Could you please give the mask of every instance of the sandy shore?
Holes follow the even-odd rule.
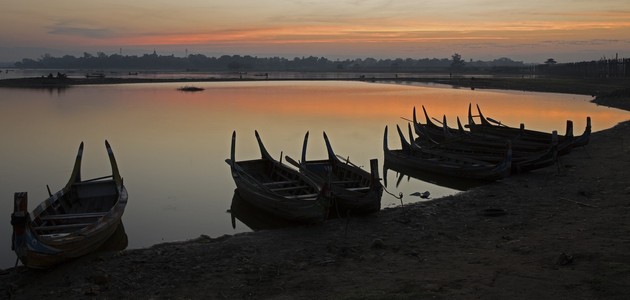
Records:
[[[613,128],[593,134],[590,144],[562,157],[560,165],[516,176],[460,194],[422,203],[387,209],[366,217],[330,220],[319,226],[261,231],[214,238],[203,236],[187,242],[160,244],[150,248],[93,254],[50,270],[38,271],[21,268],[0,271],[0,296],[12,299],[122,298],[249,299],[606,299],[627,299],[630,279],[630,180],[627,175],[630,168],[630,122],[625,122]],[[623,108],[630,100],[626,98],[622,105],[610,103]],[[603,97],[600,104],[608,105]]]

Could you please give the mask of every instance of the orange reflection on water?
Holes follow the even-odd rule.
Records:
[[[230,105],[242,112],[248,111],[268,115],[294,115],[328,117],[361,118],[367,118],[397,116],[400,112],[409,109],[408,104],[414,99],[414,88],[388,85],[363,84],[339,82],[324,84],[320,83],[312,84],[308,82],[280,84],[283,86],[261,86],[252,88],[238,89],[238,96],[230,92]]]
[[[292,82],[290,83],[275,83],[244,88],[219,90],[214,91],[218,97],[229,99],[228,109],[251,114],[254,118],[258,116],[287,118],[292,117],[335,119],[376,119],[387,122],[405,122],[399,118],[411,119],[413,106],[417,108],[419,121],[425,122],[421,107],[423,104],[431,117],[440,120],[446,115],[449,125],[455,126],[457,116],[463,123],[467,122],[468,105],[472,104],[472,115],[477,115],[476,103],[480,106],[483,114],[510,126],[518,126],[523,122],[527,128],[547,131],[554,130],[564,133],[567,119],[573,121],[577,133],[586,125],[586,116],[593,118],[593,130],[599,130],[611,127],[623,120],[627,112],[596,106],[589,102],[591,98],[587,96],[575,95],[484,90],[450,89],[412,86],[347,82]]]

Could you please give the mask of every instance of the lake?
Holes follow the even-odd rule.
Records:
[[[229,156],[232,131],[237,130],[236,160],[251,159],[260,157],[253,130],[258,130],[269,152],[277,159],[281,154],[299,158],[304,134],[310,130],[308,158],[322,158],[326,155],[322,131],[327,133],[335,152],[368,169],[370,158],[377,158],[381,167],[383,160],[382,146],[384,126],[389,125],[389,148],[400,148],[393,126],[405,126],[414,106],[424,105],[432,116],[439,118],[444,114],[455,125],[455,117],[466,118],[468,103],[479,104],[485,114],[514,127],[524,122],[527,128],[564,133],[566,119],[574,120],[575,134],[582,134],[587,116],[593,118],[593,131],[603,130],[630,118],[629,112],[593,105],[589,96],[509,91],[460,89],[434,85],[403,85],[342,81],[262,81],[258,82],[217,82],[185,83],[206,89],[195,93],[177,91],[184,84],[174,83],[77,86],[59,90],[0,88],[0,138],[2,142],[0,166],[0,211],[5,220],[0,226],[0,269],[15,264],[15,256],[10,249],[11,226],[9,221],[13,206],[13,193],[19,191],[29,192],[29,211],[47,197],[46,184],[53,192],[62,188],[68,180],[79,144],[84,141],[83,179],[111,174],[104,143],[106,139],[110,142],[129,193],[129,202],[123,219],[129,248],[146,247],[160,242],[192,239],[202,234],[214,237],[251,230],[238,220],[234,229],[228,212],[235,188],[228,166],[224,161]],[[403,193],[405,203],[421,200],[410,193],[429,191],[432,199],[459,191],[407,177],[396,187],[396,173],[386,173],[389,191],[396,195]],[[400,205],[400,200],[384,193],[382,208]]]

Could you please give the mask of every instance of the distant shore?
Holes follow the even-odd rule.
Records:
[[[311,77],[298,77],[275,78],[257,77],[227,77],[167,78],[139,78],[119,77],[82,78],[32,77],[0,79],[0,87],[31,88],[60,88],[81,85],[126,84],[141,83],[198,82],[240,82],[263,81],[353,81],[376,82],[392,82],[403,83],[418,82],[443,84],[470,88],[519,90],[578,94],[595,96],[608,94],[613,91],[624,89],[630,85],[630,78],[596,78],[555,78],[541,77],[537,78],[527,77],[479,77],[464,75],[449,77],[439,76],[399,77],[394,74],[383,74],[383,76],[375,77],[350,77],[328,78],[315,76]]]
[[[160,83],[179,82],[183,83],[200,82],[243,82],[266,81],[353,81],[399,83],[435,83],[475,89],[497,89],[560,93],[576,94],[593,96],[595,104],[630,110],[630,78],[561,78],[501,77],[476,77],[472,76],[434,77],[399,77],[392,73],[392,77],[385,76],[376,78],[359,77],[355,78],[321,78],[317,77],[307,78],[289,78],[239,77],[228,78],[224,77],[192,78],[123,78],[115,77],[93,78],[59,78],[37,77],[4,79],[0,80],[0,87],[23,88],[50,88],[55,89],[81,85],[123,84],[146,83]]]

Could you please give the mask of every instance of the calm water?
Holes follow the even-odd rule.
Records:
[[[500,91],[469,90],[426,86],[413,86],[352,82],[309,82],[199,83],[194,85],[206,88],[203,92],[187,93],[176,91],[181,84],[150,84],[82,86],[59,90],[0,89],[0,138],[2,142],[0,166],[0,212],[5,221],[0,223],[0,269],[12,266],[16,258],[10,250],[11,227],[9,223],[14,191],[28,191],[30,210],[47,196],[46,185],[58,191],[68,179],[79,143],[85,141],[83,178],[99,177],[110,173],[104,142],[105,138],[111,143],[129,194],[129,203],[123,218],[130,248],[145,247],[159,242],[192,239],[204,233],[212,237],[251,230],[238,220],[233,230],[229,209],[235,187],[224,159],[228,157],[232,131],[237,130],[236,159],[259,158],[253,130],[258,130],[269,152],[277,158],[282,153],[298,159],[305,131],[311,131],[308,154],[309,158],[325,158],[325,148],[321,132],[326,131],[336,152],[359,165],[368,166],[370,158],[377,158],[382,166],[382,141],[385,124],[390,126],[390,148],[401,147],[391,127],[397,124],[407,126],[402,117],[411,118],[412,107],[424,105],[435,118],[445,114],[454,125],[455,116],[466,117],[468,102],[479,103],[486,115],[516,126],[523,121],[529,129],[564,131],[565,119],[573,119],[577,133],[584,129],[586,116],[592,116],[594,131],[605,129],[630,118],[628,112],[592,105],[586,96]],[[430,191],[432,198],[459,192],[413,179],[404,179],[397,188],[395,174],[390,171],[387,175],[389,190],[395,194],[403,192],[405,202],[419,201],[410,193]],[[382,207],[399,205],[400,201],[385,194]]]

